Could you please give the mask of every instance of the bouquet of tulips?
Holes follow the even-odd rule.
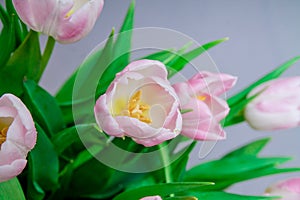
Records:
[[[51,0],[6,0],[4,5],[0,5],[0,18],[3,25],[0,40],[0,199],[74,199],[157,200],[166,199],[171,200],[220,199],[224,200],[245,199],[300,199],[300,177],[279,182],[266,189],[266,193],[255,196],[246,196],[229,193],[225,190],[234,184],[259,177],[286,172],[298,172],[300,168],[278,167],[290,159],[285,157],[262,157],[258,155],[268,142],[270,138],[263,138],[232,150],[219,159],[205,162],[188,169],[187,164],[191,152],[199,140],[202,145],[202,153],[207,153],[218,140],[223,140],[227,137],[224,128],[246,121],[254,129],[271,131],[299,126],[300,90],[300,77],[279,78],[281,74],[300,59],[296,57],[289,60],[236,94],[226,100],[224,94],[236,84],[237,77],[227,74],[199,68],[189,79],[182,73],[195,59],[211,48],[227,40],[227,38],[216,40],[200,46],[192,47],[188,44],[177,50],[167,47],[132,59],[130,54],[134,51],[133,36],[140,30],[135,30],[133,25],[135,5],[132,1],[118,34],[113,29],[106,41],[94,49],[53,96],[39,85],[39,81],[48,63],[56,41],[63,44],[76,42],[89,33],[101,12],[104,4],[104,0],[67,0],[63,1]],[[39,32],[49,36],[45,47],[41,48]],[[153,40],[143,37],[150,45]]]

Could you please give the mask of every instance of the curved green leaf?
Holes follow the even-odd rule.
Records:
[[[199,192],[204,190],[208,188],[206,187],[214,184],[210,182],[177,182],[175,183],[169,183],[146,186],[127,191],[124,192],[112,199],[115,200],[122,200],[127,199],[134,200],[138,200],[146,196],[151,196],[158,195],[163,197],[167,196],[171,194],[175,194],[185,192]]]
[[[62,113],[55,99],[49,93],[39,86],[33,81],[32,80],[28,80],[24,82],[24,102],[32,113],[33,117],[40,125],[46,129],[48,134],[51,136],[53,135],[65,127]]]
[[[25,197],[21,186],[17,178],[16,177],[7,181],[3,182],[0,183],[0,200],[16,199],[21,200],[25,200]]]
[[[36,76],[40,69],[40,63],[41,57],[38,33],[31,31],[27,36],[23,43],[16,49],[8,61],[5,66],[0,69],[0,85],[4,86],[0,88],[0,95],[6,93],[12,93],[18,96],[22,95],[23,89],[23,80],[27,78],[30,79],[35,80]]]
[[[29,164],[28,195],[35,199],[43,199],[46,191],[50,191],[55,189],[58,187],[59,167],[59,162],[58,157],[50,140],[45,133],[41,127],[36,123],[37,132],[38,132],[37,142],[34,148],[30,153],[28,159]]]
[[[275,69],[252,84],[237,94],[228,99],[227,101],[230,107],[231,107],[247,97],[248,93],[257,86],[267,81],[277,78],[290,67],[294,64],[299,60],[300,60],[300,56],[297,56],[293,58],[284,63]]]

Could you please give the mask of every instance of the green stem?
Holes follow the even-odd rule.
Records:
[[[164,167],[164,170],[166,183],[170,183],[173,182],[172,171],[170,165],[170,161],[169,157],[168,150],[167,146],[164,146],[163,143],[159,145],[159,148],[161,155]]]
[[[37,81],[38,83],[48,63],[53,51],[55,44],[55,39],[50,36],[49,35],[47,42],[44,52],[42,56],[41,63],[40,71],[38,75]]]

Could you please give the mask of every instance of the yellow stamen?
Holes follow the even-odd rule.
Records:
[[[141,97],[142,93],[141,90],[139,90],[132,95],[128,102],[127,110],[126,110],[123,112],[125,116],[127,116],[135,118],[143,122],[148,123],[148,124],[152,122],[153,121],[149,118],[148,113],[150,109],[150,106],[147,104],[141,102]]]
[[[10,126],[13,121],[13,118],[9,117],[0,117],[0,148],[2,144],[6,141],[7,137],[7,133]]]
[[[199,95],[201,96],[197,96],[197,99],[201,101],[205,101],[207,97],[203,95]]]
[[[8,131],[8,127],[4,127],[1,131],[0,129],[0,146],[6,141],[7,131]]]
[[[65,15],[65,18],[69,18],[75,11],[76,10],[72,9]]]

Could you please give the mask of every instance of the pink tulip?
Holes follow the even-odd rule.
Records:
[[[190,110],[189,112],[182,114],[183,119],[182,134],[188,137],[198,140],[219,140],[225,138],[225,133],[220,125],[220,121],[225,118],[229,111],[229,108],[226,102],[222,99],[218,97],[224,93],[232,87],[236,82],[236,78],[230,75],[224,74],[216,74],[204,71],[197,74],[187,81],[175,84],[173,86],[180,99],[181,103],[181,110]]]
[[[18,14],[24,23],[28,25],[31,29],[51,36],[58,41],[62,43],[70,43],[75,42],[79,40],[89,33],[93,27],[99,15],[102,10],[104,2],[103,0],[13,0],[14,6]]]
[[[20,174],[25,167],[27,162],[26,157],[28,152],[35,146],[36,140],[37,135],[33,120],[30,113],[24,104],[18,98],[11,94],[4,94],[0,99],[0,161],[0,182],[8,180]]]
[[[267,188],[265,194],[268,196],[280,196],[283,197],[279,199],[284,200],[299,200],[300,198],[300,178],[292,178],[290,179],[276,183]]]
[[[245,112],[245,117],[248,122],[253,129],[264,130],[274,130],[285,129],[295,127],[300,125],[300,77],[291,77],[289,78],[283,78],[270,81],[263,84],[259,86],[249,93],[248,97],[258,94],[246,107]]]
[[[163,63],[157,61],[147,60],[141,60],[130,63],[122,72],[118,73],[104,95],[100,96],[96,103],[94,110],[97,123],[107,134],[117,137],[122,137],[126,136],[130,137],[136,142],[145,146],[153,146],[175,137],[180,133],[182,124],[181,114],[179,108],[179,100],[174,90],[167,79],[167,72]]]
[[[141,199],[139,200],[162,200],[162,198],[161,197],[157,195],[158,196],[148,196]]]

